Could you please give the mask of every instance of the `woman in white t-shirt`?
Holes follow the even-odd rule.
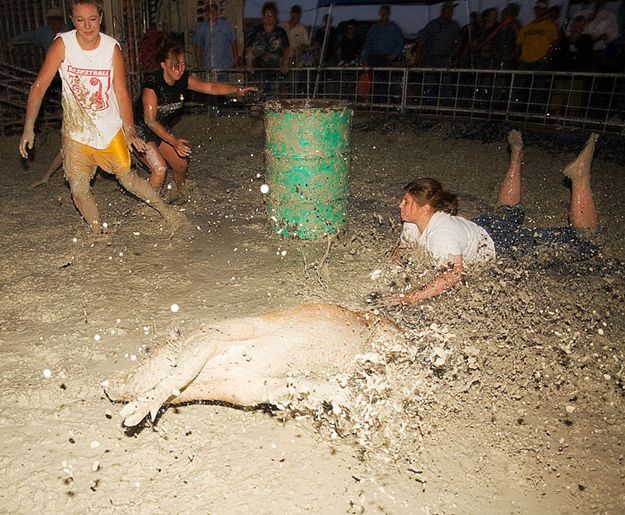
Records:
[[[596,254],[596,247],[581,237],[579,230],[596,228],[598,217],[590,186],[590,166],[598,135],[592,134],[583,150],[575,160],[565,168],[564,174],[571,179],[571,205],[569,215],[570,226],[565,228],[523,228],[524,209],[521,203],[521,167],[523,151],[523,144],[520,132],[513,130],[508,137],[511,154],[510,165],[500,188],[498,198],[499,207],[495,215],[483,215],[471,221],[457,215],[458,205],[457,196],[446,191],[437,180],[429,178],[421,178],[406,185],[400,207],[404,228],[393,258],[400,258],[402,248],[415,244],[425,249],[444,269],[429,282],[420,288],[389,298],[389,302],[407,304],[433,297],[449,289],[459,282],[465,265],[487,262],[499,255],[514,259],[526,255],[542,245],[548,244],[568,247],[584,259]]]

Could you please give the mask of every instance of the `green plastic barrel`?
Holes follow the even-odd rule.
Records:
[[[268,102],[265,106],[265,152],[266,180],[269,190],[266,200],[267,211],[276,233],[286,237],[297,237],[308,240],[315,240],[337,232],[346,225],[348,201],[348,180],[350,165],[352,111],[346,102],[311,100],[293,100],[295,101]]]

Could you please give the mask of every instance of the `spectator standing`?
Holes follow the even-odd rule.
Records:
[[[593,64],[593,40],[591,35],[585,32],[586,26],[586,19],[581,15],[576,15],[571,21],[569,25],[570,33],[562,38],[560,47],[554,55],[554,69],[564,71],[584,72],[591,71]]]
[[[269,1],[262,6],[262,23],[251,30],[246,39],[245,50],[245,61],[247,70],[253,73],[252,80],[261,83],[261,91],[265,93],[273,93],[277,91],[279,70],[273,70],[258,72],[254,72],[254,68],[268,68],[281,69],[284,74],[288,70],[289,56],[289,42],[288,37],[284,29],[278,26],[278,11],[275,2]]]
[[[423,62],[424,67],[441,68],[448,68],[452,62],[455,64],[456,50],[458,43],[461,29],[459,24],[452,19],[455,7],[454,2],[447,1],[442,4],[439,17],[429,22],[417,35],[417,41],[419,44],[419,54],[422,56],[418,62]]]
[[[336,49],[337,41],[336,30],[333,26],[333,24],[331,17],[328,24],[329,15],[327,13],[323,18],[323,23],[314,34],[312,43],[312,47],[316,58],[316,62],[331,66],[337,63]],[[323,56],[321,54],[323,47],[326,31],[326,26],[328,30],[328,34],[325,48],[325,52]]]
[[[199,23],[195,31],[193,39],[196,61],[201,68],[206,69],[228,70],[237,64],[238,55],[237,34],[232,24],[227,20],[219,16],[219,8],[216,1],[208,1],[205,6],[206,20]],[[219,82],[227,80],[227,73],[221,73],[216,76]]]
[[[157,56],[158,50],[163,43],[163,33],[158,30],[155,23],[152,23],[140,41],[139,46],[139,64],[141,71],[153,71],[159,68],[159,62]]]
[[[460,31],[458,38],[458,42],[454,51],[456,56],[454,65],[461,68],[473,68],[473,39],[479,33],[480,17],[476,11],[471,11],[469,19],[469,23],[463,26]]]
[[[586,22],[584,16],[576,15],[569,24],[570,34],[563,37],[558,50],[554,53],[553,66],[555,70],[574,72],[587,72],[593,69],[593,41],[590,35],[584,33]],[[583,103],[584,91],[589,87],[588,78],[572,74],[573,75],[555,75],[550,104],[550,113],[554,116],[561,116],[564,105],[568,105],[564,115],[578,115]]]
[[[496,30],[493,35],[493,47],[495,67],[501,69],[516,69],[518,65],[516,46],[516,41],[518,33],[522,26],[518,20],[520,8],[519,4],[515,3],[510,3],[501,11],[501,20]]]
[[[363,43],[362,39],[358,36],[357,27],[355,20],[349,20],[345,27],[345,32],[339,40],[336,47],[337,60],[339,65],[353,65],[358,64],[361,55]]]
[[[615,13],[604,7],[608,0],[594,0],[593,5],[591,9],[583,10],[578,13],[586,18],[586,25],[585,32],[593,38],[593,50],[598,61],[598,67],[604,71],[610,71],[610,62],[615,56],[619,30],[617,17]]]
[[[533,21],[522,27],[518,34],[516,44],[521,69],[525,70],[544,71],[550,68],[552,55],[557,46],[559,39],[559,32],[553,20],[548,14],[547,4],[543,1],[536,1],[534,8],[535,17]],[[518,90],[515,95],[521,109],[537,113],[544,114],[548,108],[547,102],[549,93],[549,78],[541,74],[521,75],[518,81]]]
[[[302,12],[301,6],[297,5],[293,5],[290,12],[289,20],[279,25],[284,29],[287,34],[289,43],[289,58],[292,64],[298,67],[304,65],[305,53],[310,46],[310,39],[306,28],[300,23]]]
[[[518,34],[516,43],[521,69],[538,70],[544,70],[548,69],[551,56],[559,39],[559,31],[552,18],[548,16],[547,4],[543,1],[536,1],[534,8],[534,12],[535,16],[533,21],[522,27]]]
[[[32,31],[23,32],[15,37],[12,41],[13,44],[19,45],[23,44],[28,45],[36,45],[46,52],[52,43],[58,33],[72,29],[71,25],[65,25],[63,13],[60,9],[52,8],[47,10],[46,15],[46,24]]]
[[[186,29],[185,16],[185,4],[184,0],[159,0],[157,14],[157,28],[166,35],[166,39],[175,41],[184,46],[185,44],[185,33]]]
[[[402,32],[398,25],[390,20],[391,8],[387,5],[382,5],[379,10],[379,21],[369,29],[362,52],[363,61],[366,65],[373,66],[389,66],[401,56],[404,44],[404,40]]]
[[[489,8],[482,12],[477,33],[474,39],[474,57],[473,59],[474,67],[478,69],[492,69],[495,67],[494,38],[498,28],[498,10],[495,8]]]

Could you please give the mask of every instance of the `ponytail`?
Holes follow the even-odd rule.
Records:
[[[432,206],[435,211],[442,211],[452,215],[456,215],[458,211],[458,200],[456,195],[444,190],[441,184],[433,178],[421,178],[407,184],[404,188],[404,192],[410,193],[420,205],[428,204]]]

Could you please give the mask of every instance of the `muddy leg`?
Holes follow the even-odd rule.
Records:
[[[511,156],[508,170],[499,190],[498,197],[498,203],[501,205],[514,206],[520,204],[521,200],[521,173],[523,153],[523,143],[521,133],[516,130],[511,130],[508,136],[508,142],[511,152]]]
[[[152,387],[145,391],[136,393],[136,397],[126,404],[120,412],[120,416],[124,419],[123,424],[128,427],[136,426],[150,413],[153,422],[161,406],[170,399],[176,397],[195,379],[207,362],[212,358],[224,352],[223,342],[219,338],[219,333],[212,331],[208,332],[200,331],[178,346],[175,359],[170,362],[165,374],[161,374],[161,379]],[[155,373],[163,371],[152,371]]]
[[[144,162],[146,163],[150,171],[150,175],[148,182],[153,189],[160,192],[166,178],[167,168],[167,164],[165,160],[158,150],[154,142],[149,142],[147,145],[147,149],[143,157]]]
[[[91,191],[90,183],[92,178],[95,173],[95,167],[92,172],[78,175],[78,174],[66,177],[69,183],[72,196],[75,205],[88,225],[92,233],[97,235],[102,233],[99,213],[95,199]]]
[[[72,198],[77,208],[89,226],[92,233],[95,234],[101,234],[102,232],[98,208],[94,197],[89,189],[85,194],[75,194],[72,190]]]
[[[184,340],[171,339],[156,350],[154,356],[141,366],[133,376],[125,380],[123,384],[114,385],[107,391],[112,400],[130,400],[119,413],[124,419],[124,425],[129,427],[137,425],[146,416],[150,413],[153,421],[161,406],[169,400],[178,396],[197,377],[208,361],[224,353],[232,342],[242,342],[272,331],[272,324],[258,318],[231,320],[203,328]]]
[[[131,193],[142,199],[161,214],[170,227],[173,233],[184,224],[188,225],[188,221],[185,216],[169,207],[165,204],[158,193],[150,185],[150,184],[139,177],[134,170],[129,170],[128,172],[117,174],[118,179],[122,186]]]
[[[189,160],[178,155],[173,147],[162,142],[159,148],[162,155],[172,169],[174,182],[173,188],[167,191],[165,198],[166,202],[178,205],[186,203],[189,199],[186,187],[187,173],[189,164]]]
[[[35,182],[31,184],[31,188],[34,188],[43,184],[47,184],[51,176],[59,169],[63,162],[62,154],[59,150],[59,152],[52,161],[44,175],[40,180]]]
[[[598,215],[594,201],[591,188],[590,179],[591,165],[596,143],[598,136],[596,133],[592,133],[585,146],[576,159],[566,167],[563,173],[572,180],[571,198],[571,202],[569,214],[569,220],[571,225],[576,228],[580,228],[591,229],[596,227],[598,223]]]

